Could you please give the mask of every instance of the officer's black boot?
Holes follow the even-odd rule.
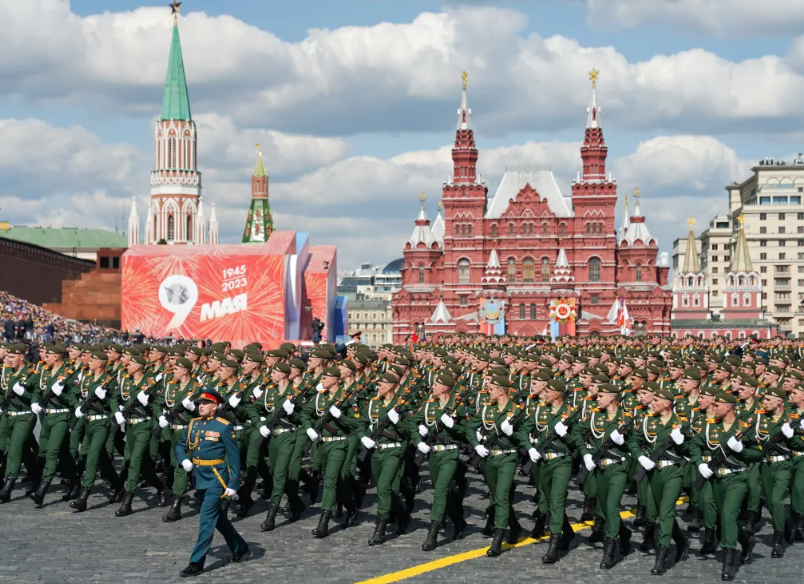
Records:
[[[605,527],[605,523],[600,517],[596,516],[594,522],[592,530],[586,541],[590,544],[599,543],[604,540]]]
[[[691,517],[688,526],[688,531],[693,532],[697,532],[701,530],[702,524],[702,512],[699,507],[693,506],[690,513]]]
[[[581,522],[592,521],[595,517],[594,511],[595,511],[596,502],[594,498],[586,497],[584,498],[583,509],[582,514],[580,520]]]
[[[715,528],[705,528],[704,538],[704,542],[699,554],[703,555],[712,554],[716,552],[717,546],[715,536]]]
[[[509,514],[509,518],[508,522],[509,532],[507,539],[507,543],[513,545],[517,543],[520,535],[522,531],[522,526],[517,520],[512,510]]]
[[[42,481],[39,486],[35,492],[31,497],[34,502],[36,507],[42,507],[44,499],[51,483],[51,479],[46,481]]]
[[[260,526],[262,531],[271,531],[275,529],[275,519],[278,512],[278,507],[272,503],[269,506],[265,519]]]
[[[124,517],[130,515],[132,512],[132,506],[134,495],[134,493],[130,493],[126,492],[124,496],[123,500],[120,506],[116,512],[115,510],[115,517]]]
[[[493,507],[488,510],[488,512],[486,524],[484,528],[481,532],[484,536],[489,537],[494,536],[494,521],[495,511]]]
[[[438,541],[438,534],[440,526],[440,522],[434,521],[430,524],[427,536],[424,543],[422,544],[421,549],[424,551],[431,551],[436,549]]]
[[[203,564],[191,562],[185,569],[180,572],[180,577],[193,577],[201,574],[204,570]]]
[[[487,557],[496,557],[502,554],[502,545],[504,537],[505,530],[501,529],[494,529],[492,542],[490,547],[487,551]]]
[[[162,518],[163,522],[173,522],[177,521],[181,519],[181,514],[182,496],[174,496],[172,503],[169,510]]]
[[[656,524],[646,524],[643,535],[643,540],[639,547],[640,551],[647,552],[655,549],[655,538]]]
[[[82,488],[78,497],[70,502],[69,506],[79,512],[82,512],[86,510],[88,503],[88,498],[91,492],[91,488]]]
[[[568,517],[566,513],[564,513],[561,538],[559,543],[559,547],[560,551],[564,551],[568,550],[572,541],[575,537],[575,533],[570,522]]]
[[[368,542],[368,545],[371,546],[382,545],[385,541],[386,527],[389,519],[379,517],[377,520],[375,526],[375,530]]]
[[[738,536],[737,538],[742,548],[740,558],[741,565],[751,563],[752,559],[752,554],[756,541],[755,537],[746,533],[743,529],[738,527]]]
[[[605,538],[603,544],[604,546],[603,557],[600,564],[600,569],[611,569],[616,563],[615,550],[616,540],[612,538]]]
[[[630,554],[632,550],[631,547],[630,542],[632,534],[631,530],[621,521],[618,535],[620,540],[620,554],[624,557]]]
[[[536,514],[535,524],[530,534],[531,537],[537,539],[543,537],[545,534],[545,530],[546,514],[537,511],[537,516]]]
[[[722,581],[733,581],[735,577],[734,554],[735,550],[731,549],[723,549],[723,565],[721,577]]]
[[[646,525],[646,508],[643,504],[638,504],[634,521],[634,527],[641,527]]]
[[[551,534],[549,540],[549,545],[548,549],[546,553],[542,558],[542,562],[546,564],[554,564],[559,560],[559,556],[560,534]]]
[[[794,537],[794,541],[800,542],[804,540],[804,515],[798,514],[794,514],[793,519]]]
[[[0,491],[0,503],[5,503],[9,502],[11,498],[11,494],[16,481],[16,479],[6,478]]]
[[[666,571],[666,562],[668,551],[668,547],[660,545],[656,549],[656,556],[655,563],[651,571],[651,575],[663,575]]]
[[[324,538],[329,535],[328,528],[328,524],[331,517],[332,513],[331,511],[325,511],[321,514],[318,526],[313,530],[312,529],[312,534],[317,538]]]
[[[784,556],[784,535],[782,531],[774,531],[773,536],[773,543],[771,557],[774,558],[780,558]]]

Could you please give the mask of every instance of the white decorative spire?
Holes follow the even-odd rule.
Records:
[[[219,245],[219,226],[216,211],[215,203],[213,203],[209,222],[209,245]]]
[[[487,265],[487,269],[500,269],[501,267],[496,250],[492,250]]]
[[[553,274],[550,279],[552,284],[570,284],[574,283],[574,276],[572,276],[571,269],[564,248],[561,248],[555,265]]]
[[[471,110],[468,104],[467,92],[466,88],[467,82],[467,73],[463,72],[462,76],[463,82],[463,87],[461,101],[458,111],[457,130],[471,130]]]
[[[448,323],[453,319],[444,303],[443,299],[441,299],[430,319],[432,323]]]
[[[637,241],[641,241],[645,246],[649,245],[652,241],[656,241],[650,233],[644,218],[641,213],[640,206],[640,189],[634,189],[635,206],[634,213],[630,218],[628,230],[622,239],[618,238],[618,243],[627,242],[628,245],[632,245]]]
[[[424,204],[426,200],[426,195],[422,192],[419,197],[421,202],[420,211],[415,222],[415,226],[409,241],[412,248],[416,248],[421,242],[428,248],[437,243],[437,241],[430,228],[430,222],[424,210]]]
[[[587,109],[587,121],[586,128],[589,129],[601,128],[600,110],[596,102],[596,80],[599,73],[597,70],[593,69],[590,73],[590,78],[592,81],[592,92],[590,105]]]
[[[195,220],[195,228],[194,243],[198,245],[204,245],[206,242],[206,220],[204,215],[203,200],[200,200],[199,202]]]
[[[136,205],[136,197],[132,197],[132,206],[128,226],[128,247],[139,245],[140,241],[140,223]]]
[[[488,262],[485,268],[483,277],[481,279],[481,284],[503,284],[507,281],[502,269],[496,250],[492,250],[490,254]]]
[[[438,213],[437,217],[432,226],[431,231],[435,239],[443,249],[443,244],[445,232],[445,226],[441,212],[442,204],[440,201],[437,205]]]
[[[624,212],[622,221],[621,226],[618,232],[618,239],[617,237],[618,244],[625,240],[627,234],[630,227],[630,220],[628,208],[628,197],[626,192],[625,197]]]

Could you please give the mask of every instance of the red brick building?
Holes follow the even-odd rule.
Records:
[[[443,185],[443,220],[440,212],[432,227],[422,204],[411,238],[405,243],[401,290],[392,299],[395,342],[402,342],[412,334],[486,331],[480,311],[484,299],[504,308],[504,323],[494,330],[526,336],[542,333],[548,326],[552,301],[575,299],[575,334],[615,334],[621,329],[607,318],[616,299],[624,297],[636,331],[669,333],[672,296],[668,280],[669,264],[666,253],[659,254],[657,240],[651,236],[640,210],[638,193],[633,215],[629,217],[627,206],[619,232],[615,229],[616,181],[606,169],[607,150],[593,81],[591,102],[587,112],[585,139],[580,151],[582,166],[568,196],[563,194],[550,170],[506,170],[495,195],[488,197],[488,187],[478,174],[478,159],[464,77],[454,148],[452,176]]]

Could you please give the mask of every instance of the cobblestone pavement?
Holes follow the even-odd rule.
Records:
[[[603,551],[599,543],[595,550],[583,542],[588,529],[576,538],[569,553],[551,567],[540,563],[547,544],[543,543],[521,545],[492,560],[479,551],[475,558],[453,557],[484,548],[490,542],[479,533],[484,523],[483,484],[473,475],[466,507],[471,526],[464,541],[448,542],[442,534],[440,548],[428,554],[419,550],[429,522],[426,503],[431,499],[425,473],[424,493],[419,497],[410,530],[400,537],[393,534],[383,546],[370,549],[366,543],[373,530],[374,495],[367,495],[360,525],[347,530],[335,529],[329,538],[317,541],[310,533],[317,523],[317,506],[295,524],[280,523],[275,532],[262,533],[259,528],[267,504],[261,499],[248,518],[234,522],[253,550],[247,563],[227,565],[228,551],[219,535],[213,542],[213,553],[207,560],[207,572],[195,580],[199,582],[234,583],[320,583],[395,582],[407,575],[409,583],[514,582],[599,582],[616,579],[618,584],[659,579],[650,575],[654,557],[635,551],[609,572],[597,568]],[[106,504],[107,489],[99,489],[90,497],[90,509],[77,515],[60,499],[65,487],[52,488],[42,509],[36,510],[18,485],[11,502],[0,507],[0,583],[52,582],[57,583],[81,582],[126,583],[187,581],[176,576],[186,564],[197,532],[197,509],[187,504],[183,520],[175,524],[163,523],[153,495],[145,489],[135,501],[135,513],[126,518],[113,517],[117,505]],[[764,521],[753,564],[740,567],[736,581],[775,583],[800,581],[804,558],[804,543],[789,547],[783,559],[770,559],[770,529]],[[720,553],[705,560],[696,553],[701,544],[695,539],[690,560],[671,567],[662,582],[720,581]],[[520,485],[515,506],[523,526],[530,530],[533,488]],[[571,520],[578,521],[581,501],[574,489],[567,507]],[[448,565],[450,557],[461,562],[444,567],[426,566],[401,574],[394,573],[441,559]],[[627,509],[634,504],[633,498],[625,497]],[[634,540],[638,545],[642,535],[635,533]]]

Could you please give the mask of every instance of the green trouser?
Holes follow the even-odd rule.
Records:
[[[288,481],[288,472],[296,441],[296,432],[292,430],[276,435],[272,435],[268,446],[268,450],[271,472],[273,478],[270,502],[277,508],[280,504],[283,493],[287,493],[289,502],[295,507],[300,507],[300,502],[298,494],[298,487],[292,490]]]
[[[597,496],[597,482],[596,473],[592,472],[589,472],[583,484],[582,488],[584,496],[591,499],[596,500]],[[602,518],[602,514],[596,514]]]
[[[490,454],[482,459],[481,470],[485,481],[491,493],[491,505],[494,512],[494,529],[507,529],[509,517],[513,517],[514,512],[510,496],[518,459],[517,452],[495,455]]]
[[[315,470],[322,471],[321,459],[318,453],[319,447],[319,442],[317,441],[311,445],[309,452],[309,466],[311,470]]]
[[[187,492],[190,479],[190,473],[186,472],[179,462],[176,455],[176,445],[184,438],[185,428],[169,429],[170,451],[170,459],[173,472],[172,492],[175,498],[182,498]]]
[[[347,437],[347,447],[346,458],[341,472],[348,485],[351,485],[356,476],[357,466],[357,458],[356,454],[360,440],[356,433]]]
[[[654,502],[654,507],[657,511],[657,525],[658,531],[656,543],[661,546],[669,546],[672,536],[676,510],[676,502],[681,491],[683,479],[683,468],[678,465],[671,465],[661,469],[657,468],[648,472],[648,480],[643,480],[641,484],[646,484]]]
[[[33,425],[28,422],[29,414],[14,416],[6,414],[3,418],[1,431],[5,433],[3,440],[6,453],[5,472],[5,478],[18,479],[20,467],[24,458],[30,475],[35,460],[31,460],[29,448],[32,437]],[[0,454],[4,448],[0,444]]]
[[[702,490],[702,497],[707,491],[711,491],[717,510],[721,531],[720,536],[722,549],[736,549],[738,538],[738,527],[737,518],[748,491],[748,474],[744,471],[726,475],[721,478],[714,477],[706,482]]]
[[[146,422],[128,426],[126,430],[126,442],[124,454],[124,472],[126,472],[126,479],[125,490],[129,493],[134,493],[139,482],[140,476],[155,488],[160,491],[164,486],[154,470],[153,462],[150,456],[150,450],[152,425]]]
[[[63,413],[45,414],[41,417],[40,446],[40,455],[45,461],[42,477],[43,482],[52,481],[55,476],[59,463],[61,459],[65,474],[71,481],[75,475],[75,462],[69,452],[69,442],[66,438],[69,420],[72,414],[68,412]]]
[[[294,492],[298,493],[299,489],[301,469],[305,445],[310,439],[304,431],[297,431],[295,434],[295,441],[290,463],[288,468],[287,489]],[[311,458],[312,461],[312,453]]]
[[[94,486],[98,469],[100,467],[101,475],[110,482],[113,489],[118,489],[118,477],[106,450],[106,443],[111,427],[111,419],[106,419],[89,421],[84,424],[84,438],[81,445],[80,454],[84,467],[82,487],[89,489]]]
[[[106,446],[107,453],[110,459],[114,459],[114,455],[115,451],[122,456],[124,455],[125,447],[125,432],[122,430],[115,432],[110,431],[107,441]],[[116,427],[113,422],[112,428]]]
[[[759,463],[756,463],[751,466],[747,472],[748,491],[746,507],[748,511],[759,514],[761,506],[762,479]],[[766,500],[768,496],[767,491],[765,494]]]
[[[791,494],[791,509],[794,514],[800,515],[804,515],[804,456],[794,456],[792,460],[792,479],[790,488]]]
[[[79,460],[79,448],[83,441],[87,422],[85,416],[78,419],[69,436],[69,451],[74,460]]]
[[[638,503],[644,506],[646,510],[646,523],[650,525],[657,523],[658,511],[650,485],[648,481],[644,480],[636,485],[637,491],[637,499]],[[636,459],[632,459],[628,472],[628,476],[632,477],[638,470],[642,468]]]
[[[332,511],[337,496],[344,501],[348,500],[350,494],[342,477],[342,468],[344,464],[347,450],[347,440],[342,440],[328,442],[320,442],[318,449],[318,461],[323,474],[323,490],[321,506],[323,511]]]
[[[614,539],[619,535],[621,519],[620,514],[622,497],[626,487],[628,465],[624,462],[610,464],[602,469],[595,469],[597,485],[597,508],[605,523],[605,537]]]
[[[452,511],[451,516],[461,509],[461,502],[458,498],[458,494],[451,491],[450,486],[457,473],[460,460],[459,450],[457,449],[442,451],[435,451],[431,453],[429,458],[430,480],[433,486],[433,501],[430,513],[430,522],[442,522],[449,506]]]
[[[247,443],[246,466],[246,477],[252,477],[256,479],[257,472],[261,476],[266,483],[272,482],[269,468],[265,461],[266,443],[270,439],[263,439],[259,431],[258,427],[254,427],[246,439]]]
[[[784,530],[785,522],[787,515],[785,505],[785,501],[787,497],[792,474],[792,462],[788,460],[777,462],[764,462],[760,465],[754,466],[761,466],[761,473],[763,488],[765,493],[766,505],[770,513],[774,532],[780,532]]]
[[[571,459],[569,455],[539,462],[541,467],[539,488],[540,494],[540,505],[543,498],[549,510],[550,516],[549,530],[551,534],[561,534],[562,530],[567,492],[571,474]]]
[[[399,507],[399,489],[402,475],[399,471],[403,464],[404,446],[393,447],[380,450],[379,445],[371,457],[371,469],[377,493],[377,518],[390,519],[392,507]]]
[[[700,508],[701,506],[699,490],[694,487],[699,475],[697,468],[691,463],[687,462],[682,468],[682,489],[689,494],[689,504],[694,507]]]
[[[537,489],[537,508],[539,513],[546,515],[549,511],[549,504],[540,486],[540,477],[542,464],[535,463],[531,466],[530,475],[530,484]]]

